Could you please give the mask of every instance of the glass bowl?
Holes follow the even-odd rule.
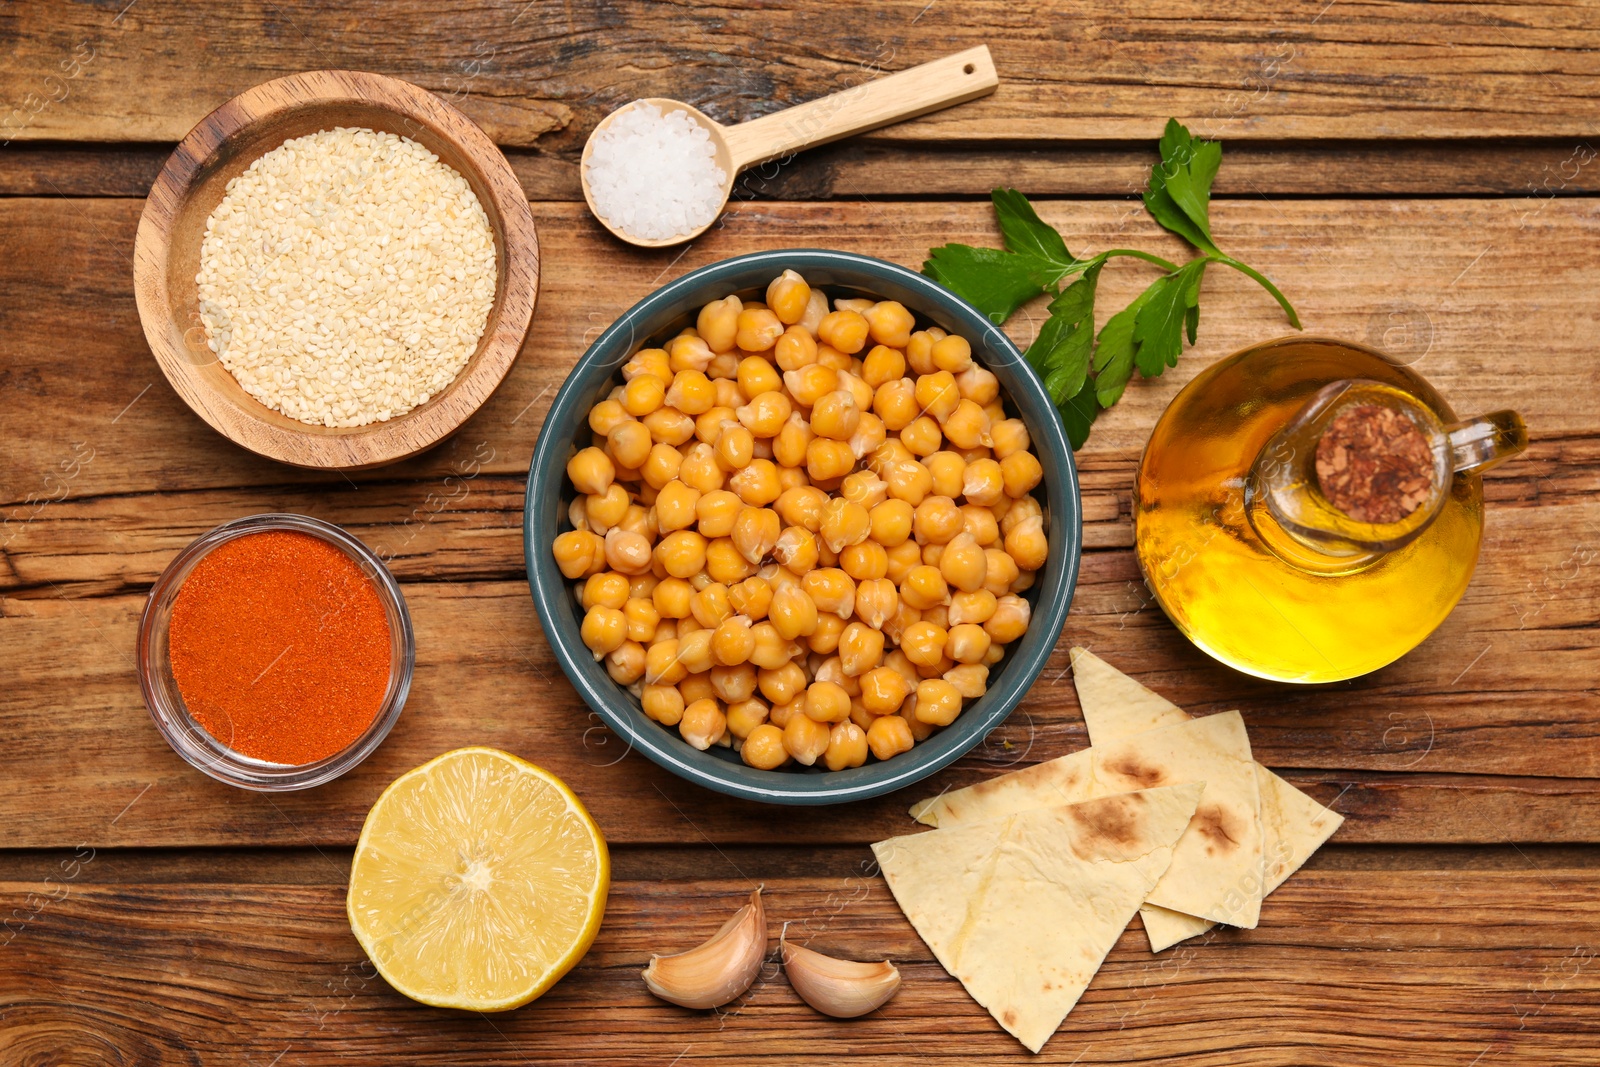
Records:
[[[1056,408],[1010,338],[974,308],[928,278],[898,265],[854,253],[814,249],[789,249],[743,255],[695,270],[655,291],[628,310],[590,346],[571,371],[544,421],[530,467],[524,515],[525,560],[533,599],[552,651],[582,698],[626,744],[677,775],[717,792],[774,804],[825,805],[878,796],[909,786],[950,764],[975,747],[1021,703],[1056,647],[1073,594],[1081,553],[1081,509],[1073,455]],[[692,322],[703,303],[733,293],[754,298],[785,268],[793,268],[832,298],[852,294],[900,301],[919,319],[965,335],[972,343],[974,359],[997,375],[1009,407],[1024,422],[1045,477],[1034,493],[1045,509],[1050,556],[1025,595],[1032,608],[1031,625],[991,673],[989,689],[948,726],[894,758],[835,772],[820,767],[764,770],[745,765],[731,749],[698,750],[643,714],[639,701],[611,678],[581,642],[581,616],[569,581],[562,576],[551,553],[554,539],[565,528],[573,492],[564,469],[579,441],[588,442],[588,409],[616,383],[621,365],[646,341],[671,335]]]
[[[206,775],[240,788],[269,793],[311,788],[333,780],[360,763],[380,745],[398,719],[410,688],[415,658],[414,636],[403,594],[382,560],[362,543],[338,527],[310,517],[291,514],[259,514],[226,522],[193,541],[171,562],[151,589],[141,620],[138,641],[138,672],[144,699],[159,732],[178,754]],[[391,635],[391,672],[383,702],[371,725],[354,741],[340,752],[310,763],[294,765],[267,762],[238,753],[215,739],[192,717],[183,700],[171,670],[168,641],[171,616],[180,589],[196,565],[218,546],[246,535],[273,531],[305,533],[337,548],[354,560],[372,583],[384,607]]]

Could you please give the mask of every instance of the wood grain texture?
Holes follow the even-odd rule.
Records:
[[[10,739],[3,759],[10,788],[0,802],[13,847],[41,847],[85,840],[95,845],[352,844],[371,801],[397,775],[448,749],[475,742],[502,747],[546,766],[573,784],[613,841],[692,844],[865,842],[905,825],[904,807],[919,797],[1083,747],[1087,743],[1067,669],[1067,648],[1096,638],[1077,603],[1056,654],[1020,710],[978,749],[941,775],[885,799],[830,809],[820,818],[792,818],[766,806],[718,798],[629,753],[579,701],[543,642],[524,583],[438,581],[406,585],[419,651],[411,699],[384,747],[342,780],[309,792],[266,797],[234,790],[196,774],[161,742],[140,701],[131,653],[142,596],[8,600],[0,624],[0,651],[15,668],[11,687],[0,695],[0,733]],[[1595,675],[1592,659],[1537,658],[1529,648],[1507,649],[1505,662],[1535,675],[1527,690],[1487,701],[1395,674],[1409,663],[1425,671],[1430,660],[1422,653],[1358,685],[1291,694],[1264,684],[1254,690],[1186,644],[1153,613],[1126,632],[1137,644],[1096,650],[1198,711],[1234,705],[1244,710],[1256,756],[1349,817],[1339,840],[1380,842],[1597,841],[1600,789],[1591,779],[1599,753],[1583,711],[1538,676]]]
[[[1600,907],[1592,897],[1593,870],[1316,870],[1299,873],[1267,901],[1259,928],[1221,933],[1152,958],[1138,929],[1126,932],[1072,1014],[1039,1058],[1030,1058],[933,960],[870,867],[846,877],[776,876],[755,857],[706,867],[714,879],[614,882],[601,935],[580,965],[539,1002],[494,1017],[421,1008],[394,993],[371,970],[346,925],[342,884],[287,880],[92,884],[59,874],[48,882],[0,883],[0,902],[13,916],[0,983],[0,1060],[44,1063],[70,1049],[74,1065],[268,1063],[524,1064],[747,1063],[760,1056],[808,1065],[866,1057],[893,1065],[942,1061],[959,1048],[961,1062],[1130,1063],[1159,1067],[1279,1067],[1382,1062],[1407,1067],[1486,1063],[1557,1067],[1593,1063],[1600,1003]],[[847,1023],[825,1019],[800,1003],[770,958],[752,991],[721,1012],[691,1012],[651,999],[637,974],[652,953],[688,946],[711,934],[757,879],[764,882],[772,935],[781,923],[819,950],[894,960],[905,978],[898,996],[873,1015]]]
[[[740,177],[737,190],[741,201],[933,197],[986,199],[992,188],[1009,184],[1032,196],[1132,198],[1143,188],[1156,157],[1154,125],[1144,139],[1126,144],[1100,142],[926,143],[886,140],[868,134],[801,153],[780,168],[758,167]],[[1229,141],[1213,192],[1217,198],[1255,199],[1280,196],[1573,197],[1600,192],[1600,166],[1587,165],[1588,149],[1570,139],[1506,142],[1398,142],[1379,144],[1359,141],[1277,142]],[[14,143],[0,153],[0,196],[133,197],[146,195],[173,146]],[[504,151],[528,198],[535,201],[582,200],[577,161],[562,154],[512,148]]]
[[[280,4],[258,0],[220,10],[171,0],[71,5],[25,0],[0,11],[0,33],[13,44],[0,78],[0,98],[11,110],[0,139],[175,142],[209,109],[262,80],[306,69],[357,68],[404,76],[456,102],[499,143],[575,152],[601,115],[638,96],[666,96],[700,106],[717,121],[742,122],[968,46],[989,44],[1001,77],[1000,91],[980,103],[923,118],[884,135],[905,141],[1145,139],[1168,114],[1230,139],[1593,137],[1600,111],[1592,80],[1600,70],[1600,29],[1582,6],[1536,1],[1508,9],[1492,4],[1328,3],[1318,0],[1225,11],[1197,0],[1140,11],[1109,0],[1069,6],[1001,1],[929,5],[923,0],[881,0],[852,6],[844,33],[838,13],[822,5],[653,5],[637,2],[590,6],[537,2],[460,7],[366,1],[329,8],[306,0]]]
[[[996,241],[986,204],[750,204],[684,252],[640,253],[607,240],[577,204],[535,204],[547,256],[542,311],[508,383],[453,441],[416,460],[348,477],[289,470],[222,443],[161,384],[137,328],[125,260],[137,203],[14,199],[0,204],[0,227],[23,253],[0,262],[0,332],[8,338],[0,405],[41,428],[0,455],[6,523],[0,563],[0,648],[16,679],[0,696],[9,791],[0,804],[22,844],[350,843],[376,791],[395,774],[459,743],[493,742],[550,765],[594,800],[603,828],[621,842],[864,841],[882,833],[914,795],[832,812],[821,822],[773,821],[770,809],[715,801],[631,755],[612,768],[617,744],[575,700],[538,633],[520,565],[521,482],[543,412],[588,338],[655,286],[696,266],[755,248],[807,244],[853,248],[914,264],[940,240]],[[1127,547],[1132,470],[1148,428],[1179,385],[1217,355],[1284,330],[1273,306],[1248,283],[1220,274],[1208,281],[1200,345],[1163,379],[1135,384],[1080,454],[1089,550],[1061,650],[1017,717],[975,754],[926,786],[930,791],[1084,745],[1063,649],[1082,642],[1183,705],[1201,711],[1244,709],[1259,756],[1329,801],[1341,792],[1351,841],[1595,841],[1600,817],[1600,741],[1592,717],[1600,658],[1593,635],[1600,615],[1600,457],[1589,409],[1600,368],[1592,357],[1600,209],[1582,201],[1276,201],[1217,205],[1218,240],[1286,285],[1313,330],[1373,341],[1407,355],[1464,412],[1513,405],[1529,419],[1534,449],[1488,478],[1488,538],[1477,578],[1461,606],[1420,651],[1360,683],[1289,693],[1221,669],[1184,642],[1151,604]],[[163,747],[140,706],[129,657],[142,590],[184,543],[224,518],[285,507],[345,524],[388,560],[407,587],[421,647],[414,699],[385,747],[347,781],[300,798],[247,797],[200,779]],[[1041,209],[1079,247],[1161,247],[1165,239],[1125,203],[1049,202]],[[1106,303],[1130,297],[1145,277],[1136,269],[1105,276]],[[1038,317],[1030,311],[1012,331],[1026,342]],[[72,329],[71,374],[58,337]],[[1538,358],[1507,356],[1506,337]]]
[[[459,111],[404,81],[361,72],[325,70],[292,75],[253,87],[206,116],[179,145],[156,180],[140,219],[134,247],[134,287],[145,336],[167,380],[194,412],[231,441],[262,456],[301,467],[344,470],[378,467],[426,450],[457,430],[499,386],[521,349],[534,313],[539,280],[539,247],[533,220],[517,181],[497,148]],[[496,291],[473,352],[455,378],[425,403],[383,421],[352,428],[311,425],[269,408],[247,392],[209,348],[196,284],[210,219],[234,178],[289,139],[334,127],[364,127],[413,138],[469,184],[492,232],[496,255]]]

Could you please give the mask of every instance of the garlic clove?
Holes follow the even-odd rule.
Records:
[[[764,909],[758,887],[743,906],[710,938],[699,946],[678,954],[666,956],[653,955],[642,976],[650,991],[660,998],[687,1008],[704,1009],[718,1007],[737,998],[750,988],[759,972],[766,953],[767,935]]]
[[[788,943],[785,936],[780,936],[780,955],[790,984],[806,1003],[821,1013],[838,1018],[855,1018],[875,1010],[894,996],[902,983],[898,970],[888,961],[869,963],[838,959],[801,946]]]

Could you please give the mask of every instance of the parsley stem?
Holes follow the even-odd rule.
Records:
[[[1104,260],[1116,256],[1128,256],[1140,259],[1158,266],[1170,273],[1179,270],[1179,265],[1160,257],[1134,249],[1113,249],[1099,254],[1096,258]]]
[[[1271,294],[1283,309],[1291,325],[1298,330],[1303,328],[1296,311],[1287,299],[1269,279],[1251,267],[1226,255],[1215,254],[1205,257],[1237,270],[1256,281]]]

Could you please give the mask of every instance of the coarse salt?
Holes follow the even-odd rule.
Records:
[[[597,213],[612,226],[633,237],[648,240],[661,240],[694,232],[713,221],[722,205],[727,172],[716,163],[715,148],[708,131],[683,111],[665,112],[654,104],[637,101],[623,109],[592,137],[585,175]]]
[[[491,310],[498,280],[494,236],[483,208],[464,177],[408,137],[361,128],[341,127],[287,140],[229,182],[222,201],[207,220],[196,281],[208,345],[244,389],[261,403],[301,422],[331,427],[357,427],[403,415],[450,386],[475,351]]]

